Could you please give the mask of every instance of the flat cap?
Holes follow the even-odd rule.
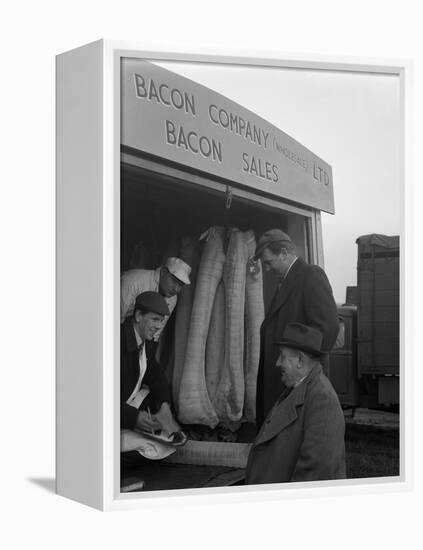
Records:
[[[265,232],[259,239],[257,243],[254,258],[255,261],[259,259],[263,251],[271,245],[275,243],[283,244],[284,243],[288,244],[288,243],[292,244],[292,241],[288,234],[279,229],[272,229]]]
[[[151,291],[147,291],[137,295],[134,307],[134,311],[137,309],[142,309],[148,312],[156,313],[164,316],[168,316],[170,314],[168,306],[165,300],[159,293]]]

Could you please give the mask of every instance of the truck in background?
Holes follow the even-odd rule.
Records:
[[[340,327],[337,341],[330,355],[329,377],[337,392],[343,407],[347,408],[364,407],[369,408],[388,407],[399,407],[399,336],[400,332],[399,237],[372,234],[359,237],[356,241],[358,248],[357,275],[357,287],[347,287],[346,303],[338,307]]]

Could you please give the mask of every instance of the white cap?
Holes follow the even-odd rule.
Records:
[[[191,272],[191,267],[181,259],[176,257],[171,257],[166,260],[165,266],[171,274],[184,284],[190,284],[189,276]]]

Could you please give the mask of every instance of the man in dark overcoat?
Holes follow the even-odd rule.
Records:
[[[246,484],[275,483],[342,479],[346,477],[345,458],[345,421],[338,397],[330,382],[324,374],[320,363],[322,335],[318,330],[299,323],[289,323],[276,347],[279,354],[275,369],[282,378],[285,389],[269,413],[254,442],[249,455],[246,473]]]
[[[299,322],[318,329],[323,334],[322,350],[328,353],[335,343],[339,328],[337,309],[331,286],[325,273],[319,266],[308,264],[296,255],[296,247],[288,235],[277,228],[266,232],[258,239],[255,256],[256,260],[260,258],[264,269],[276,272],[280,278],[280,283],[261,327],[260,356],[257,384],[256,409],[256,421],[258,430],[264,419],[284,388],[275,368],[278,352],[274,342],[280,339],[287,324],[293,321]]]

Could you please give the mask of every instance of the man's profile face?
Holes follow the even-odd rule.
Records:
[[[140,336],[143,340],[152,340],[156,332],[161,328],[165,316],[152,312],[148,312],[142,315],[140,311],[136,311],[135,316],[135,322],[138,332]]]
[[[159,290],[161,295],[168,298],[172,297],[176,295],[181,291],[184,284],[175,277],[169,272],[167,268],[162,268],[160,273],[160,277]]]
[[[280,353],[276,365],[281,371],[281,377],[282,381],[286,387],[293,387],[300,378],[301,378],[301,374],[299,370],[300,362],[300,355],[299,351],[283,346],[280,347]]]
[[[261,260],[263,267],[264,271],[273,271],[282,276],[285,272],[285,260],[286,254],[284,254],[284,250],[279,254],[274,254],[268,247],[261,253]]]

